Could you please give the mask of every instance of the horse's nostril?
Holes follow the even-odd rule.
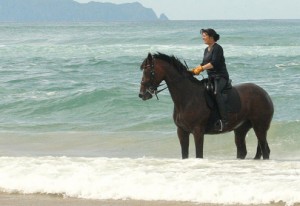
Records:
[[[143,96],[143,94],[141,93],[139,93],[139,98],[142,98]]]

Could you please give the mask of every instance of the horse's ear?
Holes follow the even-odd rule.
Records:
[[[152,59],[152,55],[149,51],[147,59],[151,61]]]

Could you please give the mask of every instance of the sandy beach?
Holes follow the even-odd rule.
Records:
[[[149,201],[127,200],[91,200],[72,198],[66,198],[61,196],[49,195],[44,195],[40,194],[36,195],[11,194],[0,194],[0,205],[3,206],[58,206],[56,205],[63,206],[121,206],[200,206],[255,206],[253,205],[239,205],[217,204],[203,204],[187,202],[161,201]],[[259,206],[285,206],[285,203],[274,203],[272,204],[265,204]],[[298,203],[292,206],[300,206]]]

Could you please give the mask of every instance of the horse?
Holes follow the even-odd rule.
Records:
[[[198,80],[178,58],[172,55],[170,56],[159,52],[154,54],[149,53],[142,63],[140,68],[143,72],[140,88],[139,97],[144,101],[150,99],[162,90],[158,90],[163,80],[166,84],[174,104],[173,118],[174,122],[177,127],[177,134],[181,147],[182,160],[189,157],[189,136],[193,133],[196,151],[196,158],[203,158],[203,153],[204,135],[209,134],[217,134],[234,131],[235,141],[238,159],[245,159],[247,152],[245,136],[252,127],[258,140],[256,154],[254,159],[269,159],[270,151],[267,140],[267,132],[271,123],[274,111],[272,100],[265,90],[253,83],[245,83],[233,86],[236,90],[240,97],[241,109],[235,113],[228,113],[228,124],[224,131],[217,131],[207,127],[211,116],[213,112],[206,102],[207,96],[204,81]]]

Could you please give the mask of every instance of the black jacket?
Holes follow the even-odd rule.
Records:
[[[206,70],[209,77],[209,78],[213,78],[214,77],[219,76],[223,77],[228,80],[229,79],[229,75],[226,67],[225,60],[223,52],[223,49],[219,44],[215,43],[212,48],[211,51],[208,51],[208,47],[205,49],[204,54],[203,60],[201,64],[202,66],[206,64],[210,63],[214,66],[212,67],[214,68]]]

